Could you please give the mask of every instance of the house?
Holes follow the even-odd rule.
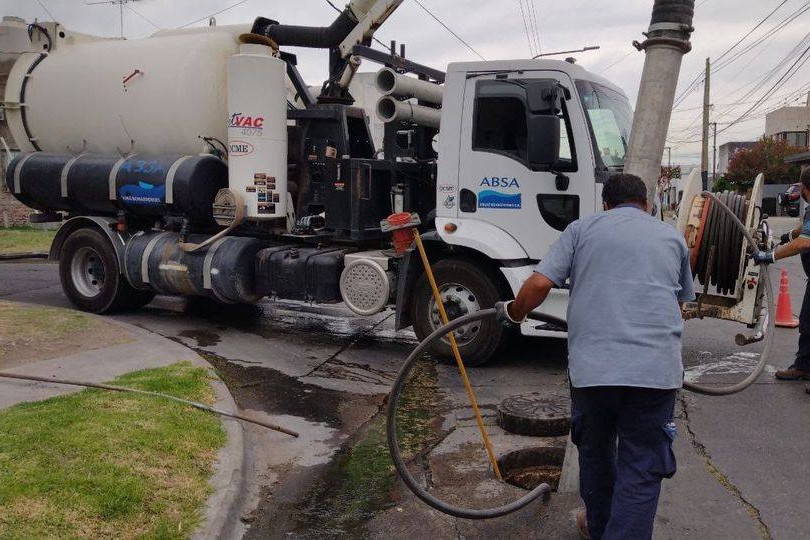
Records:
[[[723,144],[718,147],[717,170],[717,176],[721,176],[728,172],[728,164],[735,153],[742,149],[750,148],[755,145],[755,141],[742,141],[738,142],[728,142]]]

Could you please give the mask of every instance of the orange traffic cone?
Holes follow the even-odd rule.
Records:
[[[787,271],[783,269],[781,272],[780,287],[779,295],[777,301],[775,325],[779,327],[791,328],[795,328],[799,326],[799,320],[793,314],[788,288],[788,276]]]

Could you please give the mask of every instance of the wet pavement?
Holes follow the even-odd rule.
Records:
[[[161,299],[144,310],[115,317],[165,336],[194,350],[214,366],[243,410],[302,432],[299,439],[246,427],[248,486],[242,517],[245,537],[393,537],[480,538],[498,536],[577,538],[570,513],[578,504],[576,495],[555,495],[547,505],[535,504],[513,515],[486,522],[453,519],[435,512],[413,497],[393,475],[384,440],[384,401],[396,374],[415,341],[412,332],[394,333],[391,310],[369,318],[354,317],[342,306],[313,306],[299,303],[262,301],[256,306],[223,306],[201,301]],[[798,538],[810,535],[804,515],[810,467],[803,458],[810,444],[810,398],[799,383],[776,383],[768,372],[751,389],[734,397],[714,398],[682,393],[678,410],[679,437],[675,440],[680,472],[665,484],[656,524],[656,538]],[[472,414],[454,368],[426,362],[403,417],[412,472],[436,493],[459,504],[489,506],[519,497],[524,491],[493,480]],[[565,346],[559,339],[518,339],[494,366],[469,370],[497,455],[532,446],[564,447],[565,438],[540,439],[506,434],[496,426],[496,406],[503,397],[531,391],[565,392]],[[742,327],[717,321],[690,321],[685,331],[685,359],[689,378],[702,382],[740,380],[759,359],[760,345],[738,348],[732,338]],[[56,265],[44,263],[0,264],[0,298],[69,307],[59,287]],[[789,364],[795,347],[796,330],[779,329],[769,372]],[[797,259],[779,264],[789,270],[794,311],[798,311],[805,280]]]

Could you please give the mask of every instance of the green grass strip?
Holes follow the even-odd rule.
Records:
[[[46,230],[24,227],[15,227],[13,228],[0,228],[0,253],[41,252],[48,252],[56,232],[55,230]]]
[[[210,489],[208,483],[217,451],[225,442],[225,432],[216,416],[174,403],[150,397],[85,389],[78,393],[19,405],[0,411],[0,538],[71,538],[104,537],[129,538],[186,538],[200,521],[202,508]],[[191,400],[210,403],[214,399],[208,372],[185,361],[167,367],[134,372],[115,379],[112,384],[165,393]]]

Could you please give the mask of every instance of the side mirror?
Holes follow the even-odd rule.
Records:
[[[563,96],[563,89],[556,81],[546,80],[540,80],[529,83],[526,89],[527,104],[530,114],[540,114],[557,115],[561,110],[561,100]]]
[[[557,162],[559,155],[560,131],[560,118],[554,115],[544,114],[546,115],[531,115],[528,120],[527,149],[527,155],[529,163],[534,166],[550,168]]]

